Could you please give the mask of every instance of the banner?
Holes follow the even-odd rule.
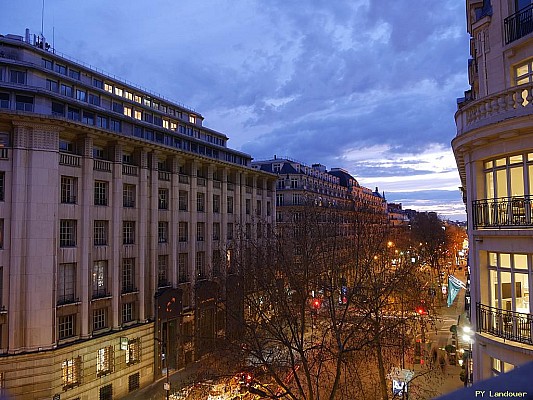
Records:
[[[448,278],[448,291],[447,306],[450,307],[455,299],[458,293],[461,288],[465,288],[465,286],[463,282],[451,275],[449,275]]]

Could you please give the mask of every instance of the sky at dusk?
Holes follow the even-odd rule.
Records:
[[[205,116],[204,125],[230,137],[228,146],[248,153],[258,161],[284,155],[307,164],[320,163],[330,168],[339,167],[348,171],[364,186],[384,192],[388,202],[401,202],[405,208],[436,212],[445,218],[464,219],[465,214],[459,190],[460,182],[450,144],[455,134],[454,114],[457,100],[468,87],[467,75],[468,43],[464,1],[452,0],[326,0],[155,0],[149,1],[127,0],[45,0],[44,35],[58,52],[193,109]],[[42,0],[20,0],[4,3],[0,15],[0,33],[24,35],[25,28],[38,35],[41,31]]]

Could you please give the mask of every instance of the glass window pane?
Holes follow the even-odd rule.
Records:
[[[488,172],[486,175],[486,194],[487,198],[495,198],[494,187],[494,185],[493,172]]]
[[[517,269],[526,269],[528,268],[527,263],[527,255],[523,254],[516,254],[513,256],[514,260],[514,268]]]
[[[489,266],[497,267],[497,253],[491,253],[493,252],[489,253]]]
[[[500,256],[500,268],[509,268],[511,267],[510,258],[510,254],[506,253],[501,253]]]
[[[523,168],[521,166],[519,167],[514,167],[510,169],[511,183],[511,196],[523,196],[524,194]]]
[[[495,196],[499,198],[504,197],[508,197],[507,184],[507,177],[506,170],[498,170],[496,173],[496,187],[497,191]]]
[[[497,271],[495,270],[490,270],[490,281],[489,286],[490,284],[491,302],[491,306],[497,308],[498,306],[498,301],[499,295],[498,290],[498,286]]]
[[[515,285],[516,307],[517,312],[529,314],[530,307],[529,306],[529,290],[528,277],[527,273],[515,273],[514,277],[515,279]]]

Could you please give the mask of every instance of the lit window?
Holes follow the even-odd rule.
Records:
[[[137,95],[134,95],[134,101],[138,103],[141,103],[142,101],[142,97]]]
[[[80,384],[81,372],[81,357],[78,357],[66,360],[62,362],[62,385],[64,390],[71,388]]]
[[[107,83],[104,83],[104,90],[110,93],[113,93],[113,86]]]
[[[189,122],[193,124],[197,123],[196,122],[196,117],[193,115],[189,115]]]
[[[94,262],[93,266],[92,275],[92,283],[93,293],[92,297],[93,299],[105,297],[109,296],[107,285],[107,267],[108,265],[106,260],[100,260]]]
[[[133,95],[132,93],[125,90],[123,96],[128,99],[131,100],[133,100]]]
[[[142,120],[142,112],[138,110],[134,110],[134,118],[138,120]]]
[[[118,96],[122,96],[123,94],[123,90],[121,88],[115,87],[115,94]]]
[[[132,115],[132,108],[128,106],[124,106],[124,115],[129,116],[127,117],[131,117]]]
[[[112,345],[98,350],[97,355],[97,359],[96,370],[98,377],[112,372],[113,349]]]
[[[165,119],[163,119],[163,126],[165,129],[169,129],[169,121]]]
[[[129,339],[127,348],[128,347],[126,351],[126,363],[127,365],[131,365],[139,362],[140,360],[140,339],[136,338],[137,339]]]

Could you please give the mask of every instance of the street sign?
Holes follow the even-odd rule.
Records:
[[[408,383],[409,381],[413,379],[414,375],[414,371],[412,370],[406,369],[402,369],[397,367],[393,367],[388,375],[389,379],[394,380],[400,381]]]

